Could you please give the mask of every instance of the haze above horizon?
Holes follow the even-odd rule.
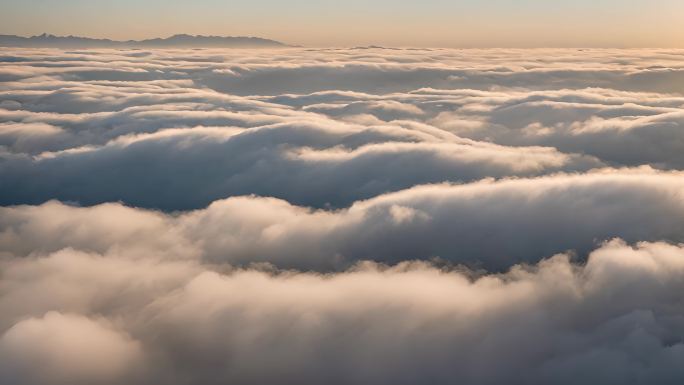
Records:
[[[197,35],[254,36],[308,46],[333,46],[372,45],[442,47],[684,47],[684,2],[673,0],[589,0],[567,1],[522,0],[455,0],[394,1],[380,0],[370,3],[366,1],[298,0],[286,2],[271,0],[234,1],[202,0],[187,2],[179,0],[112,1],[96,0],[0,0],[0,33],[27,36],[37,35],[46,32],[57,35],[71,35],[122,40],[164,37],[180,33]]]

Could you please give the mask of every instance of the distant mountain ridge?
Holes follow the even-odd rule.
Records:
[[[81,48],[233,48],[288,47],[286,44],[273,40],[256,37],[210,36],[179,34],[166,38],[155,38],[151,39],[122,41],[72,36],[57,36],[44,33],[40,35],[25,37],[13,35],[0,35],[0,46],[10,47]]]

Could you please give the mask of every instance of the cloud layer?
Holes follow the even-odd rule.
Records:
[[[676,78],[682,69],[679,51],[467,50],[393,50],[385,49],[238,51],[203,50],[183,51],[100,51],[10,50],[0,60],[1,93],[0,116],[0,177],[14,188],[0,192],[0,204],[37,204],[53,199],[91,204],[115,201],[163,210],[196,209],[228,196],[255,194],[285,199],[294,204],[317,207],[346,207],[358,200],[427,183],[468,182],[488,177],[533,176],[565,171],[584,171],[592,168],[648,165],[668,169],[682,168],[682,99]]]
[[[350,49],[198,50],[96,50],[4,49],[0,63],[0,384],[291,384],[295,383],[370,384],[578,384],[680,384],[684,378],[684,309],[680,299],[684,283],[684,52],[675,50],[422,50],[361,47]]]
[[[541,178],[475,182],[463,185],[429,185],[380,196],[337,211],[313,210],[273,198],[235,197],[215,202],[205,209],[179,214],[168,215],[111,204],[85,208],[71,207],[54,201],[40,206],[21,206],[1,209],[0,244],[12,257],[22,257],[37,251],[56,251],[68,247],[99,252],[114,250],[124,253],[144,254],[162,248],[167,254],[196,256],[206,261],[244,266],[264,262],[283,268],[296,268],[328,271],[347,268],[359,261],[372,260],[394,264],[403,260],[440,258],[457,264],[501,270],[523,261],[535,262],[554,253],[575,250],[582,256],[603,240],[619,237],[632,242],[643,240],[667,240],[684,243],[684,175],[680,172],[659,172],[649,169],[605,170],[579,175],[558,175]]]
[[[141,259],[66,250],[3,262],[0,351],[0,382],[17,384],[38,383],[47,378],[54,384],[121,383],[219,384],[224,383],[366,383],[373,384],[430,382],[437,383],[494,384],[504,382],[515,384],[572,383],[677,383],[681,378],[683,315],[679,293],[684,289],[684,251],[681,246],[645,242],[632,247],[615,240],[594,251],[585,266],[573,265],[567,255],[559,255],[531,267],[516,267],[504,275],[473,276],[467,272],[441,270],[424,263],[404,263],[391,268],[365,263],[343,273],[324,275],[308,273],[237,270],[221,273],[192,261],[175,261],[150,255]]]

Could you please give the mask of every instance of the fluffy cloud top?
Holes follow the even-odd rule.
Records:
[[[362,259],[393,263],[404,260],[440,258],[474,267],[502,270],[522,261],[535,261],[552,254],[574,249],[582,256],[602,240],[618,237],[631,241],[664,239],[684,243],[684,175],[680,172],[660,172],[650,169],[605,170],[591,173],[496,181],[487,180],[463,185],[438,184],[418,187],[356,203],[348,209],[332,211],[310,209],[272,198],[235,197],[215,202],[205,209],[169,215],[111,204],[86,208],[70,207],[53,201],[40,206],[21,206],[0,209],[0,245],[13,257],[25,256],[37,251],[56,251],[67,246],[104,253],[109,250],[144,255],[147,251],[161,249],[169,255],[198,257],[206,261],[243,265],[264,262],[283,268],[326,270],[344,269]]]
[[[66,315],[56,312],[49,312],[40,318],[31,318],[20,321],[7,330],[0,340],[0,351],[3,373],[0,377],[3,381],[15,383],[53,383],[57,384],[104,383],[115,383],[115,378],[120,380],[133,371],[136,366],[140,364],[141,354],[139,344],[128,337],[96,321],[78,315]]]
[[[236,270],[222,273],[192,261],[173,261],[149,254],[141,259],[64,250],[60,252],[4,261],[0,321],[1,382],[30,385],[48,377],[51,383],[85,384],[94,382],[194,384],[249,383],[362,383],[377,384],[422,382],[478,384],[611,383],[677,383],[684,374],[680,364],[684,356],[682,310],[679,295],[684,288],[684,251],[681,246],[645,242],[632,247],[615,240],[594,251],[585,265],[573,265],[567,255],[558,255],[533,266],[518,266],[503,275],[484,275],[438,269],[422,262],[406,262],[391,268],[365,263],[343,273],[323,275],[309,273]],[[40,363],[40,371],[30,370]]]
[[[426,183],[469,182],[487,177],[532,176],[567,171],[584,171],[592,168],[648,165],[674,170],[684,166],[682,155],[682,89],[676,88],[682,68],[679,52],[663,50],[612,51],[608,50],[386,50],[382,49],[241,51],[202,50],[136,51],[72,51],[11,49],[0,60],[0,71],[7,79],[0,86],[0,178],[13,188],[0,192],[0,204],[38,204],[54,198],[89,205],[112,201],[165,210],[196,209],[228,196],[255,194],[280,198],[298,205],[318,207],[348,207],[356,201]]]

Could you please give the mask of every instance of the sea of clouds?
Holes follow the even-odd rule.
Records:
[[[466,50],[359,47],[351,49],[173,50],[108,50],[2,49],[0,56],[0,385],[170,384],[174,385],[249,384],[682,384],[684,373],[684,50]]]

